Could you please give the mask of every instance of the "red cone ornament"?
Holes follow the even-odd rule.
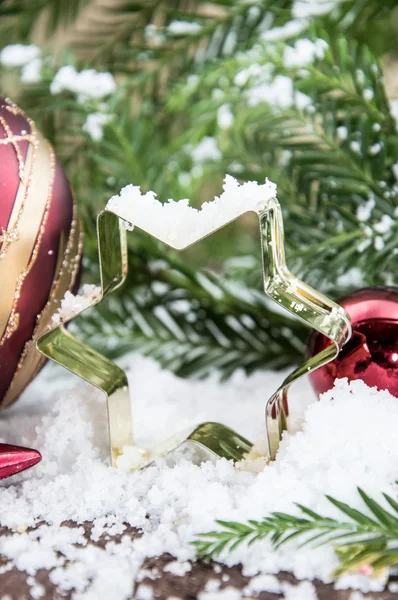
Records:
[[[41,368],[45,359],[35,349],[35,339],[49,327],[51,319],[66,291],[74,288],[80,267],[82,241],[73,197],[64,173],[57,162],[52,148],[36,129],[35,125],[15,104],[0,98],[0,282],[1,286],[0,303],[0,407],[5,407],[16,399]]]
[[[35,465],[42,459],[41,454],[37,451],[32,449],[6,444],[0,444],[0,479],[4,479]]]
[[[310,377],[313,388],[318,395],[332,389],[335,378],[361,379],[370,387],[376,386],[380,390],[388,389],[393,396],[398,396],[398,288],[373,287],[360,290],[342,299],[340,303],[350,315],[352,321],[353,335],[334,361],[311,373]],[[330,341],[319,333],[314,333],[311,337],[308,348],[308,356],[313,356],[329,345]]]

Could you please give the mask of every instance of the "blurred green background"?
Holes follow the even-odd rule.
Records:
[[[129,183],[157,192],[159,200],[190,198],[194,207],[220,193],[226,173],[243,180],[265,181],[266,176],[276,183],[285,221],[287,254],[290,271],[333,298],[366,285],[391,285],[396,281],[398,165],[397,2],[389,0],[221,0],[217,2],[139,0],[3,0],[0,4],[0,70],[2,93],[18,103],[52,142],[74,190],[86,231],[84,281],[97,282],[98,276],[95,218],[111,196]],[[129,279],[118,295],[80,318],[74,327],[87,342],[114,357],[137,348],[183,376],[203,376],[215,367],[226,377],[239,367],[251,372],[257,369],[286,367],[301,360],[308,331],[298,322],[276,311],[263,294],[257,220],[248,216],[180,255],[137,232],[129,236]],[[161,317],[160,306],[175,326]]]

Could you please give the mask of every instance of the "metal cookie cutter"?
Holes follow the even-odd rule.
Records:
[[[264,290],[274,301],[304,322],[330,339],[332,343],[326,349],[309,359],[291,373],[268,401],[266,405],[266,423],[269,457],[274,459],[278,450],[283,431],[289,428],[289,410],[287,394],[290,385],[299,379],[336,358],[341,349],[350,338],[352,333],[350,318],[347,312],[343,308],[292,275],[286,265],[282,213],[279,203],[275,202],[274,206],[259,214],[263,269]]]
[[[162,444],[150,450],[139,448],[134,443],[131,409],[127,378],[125,372],[110,360],[95,351],[71,335],[62,324],[51,329],[36,340],[36,347],[45,356],[53,360],[103,391],[107,397],[111,459],[113,466],[117,466],[118,458],[132,451],[140,457],[132,468],[143,468],[160,456],[164,456],[185,444],[193,446],[200,458],[207,459],[213,455],[239,461],[249,454],[252,444],[238,433],[220,423],[204,423],[194,428],[172,437]],[[286,267],[283,240],[283,226],[280,205],[274,198],[263,210],[257,212],[260,224],[263,264],[264,290],[271,298],[309,325],[330,338],[334,344],[294,371],[267,403],[266,418],[270,458],[275,457],[283,430],[288,427],[288,406],[286,393],[289,386],[300,377],[332,360],[349,337],[351,332],[349,318],[342,308],[292,276]],[[106,210],[98,214],[97,231],[101,280],[101,295],[89,306],[94,306],[123,283],[127,273],[126,227],[132,228],[126,216]],[[209,226],[208,236],[220,227]],[[183,250],[187,245],[175,244],[174,249]],[[141,228],[151,235],[150,229]],[[242,209],[241,214],[249,211]]]

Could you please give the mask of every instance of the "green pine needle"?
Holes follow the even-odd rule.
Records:
[[[365,565],[371,567],[375,571],[398,564],[398,503],[388,495],[384,494],[386,500],[393,510],[388,511],[358,487],[358,491],[368,510],[369,515],[329,496],[328,500],[347,517],[348,521],[324,517],[304,506],[297,504],[302,516],[291,515],[284,513],[274,512],[268,517],[260,521],[250,521],[246,523],[231,522],[218,520],[219,530],[201,534],[193,543],[196,548],[197,558],[212,559],[219,557],[222,552],[233,550],[243,543],[252,544],[267,537],[276,548],[299,537],[305,538],[301,546],[308,544],[324,545],[332,544],[340,560],[340,564],[334,575],[352,570],[356,570]]]
[[[302,68],[284,64],[285,48],[295,45],[296,37],[270,43],[263,38],[267,28],[281,27],[293,18],[290,0],[256,0],[240,3],[229,0],[214,0],[210,17],[199,0],[169,2],[165,0],[114,1],[92,11],[93,0],[8,0],[0,4],[0,33],[2,44],[38,42],[37,33],[46,29],[52,36],[42,48],[43,64],[40,82],[30,84],[20,80],[20,69],[0,66],[3,94],[18,102],[52,144],[74,190],[86,231],[85,246],[86,267],[82,281],[98,282],[95,217],[112,195],[131,182],[157,192],[159,199],[191,197],[194,207],[220,192],[222,177],[228,172],[242,180],[264,181],[265,176],[276,182],[283,211],[289,269],[308,284],[337,299],[360,285],[390,285],[398,276],[396,256],[398,192],[397,184],[398,138],[385,84],[381,66],[386,49],[397,45],[394,23],[395,0],[346,0],[331,14],[315,16],[297,38],[327,41],[323,56]],[[299,323],[272,312],[264,299],[257,228],[240,222],[203,242],[177,262],[168,250],[149,243],[133,249],[137,235],[129,236],[131,277],[115,299],[99,306],[94,314],[84,314],[77,324],[81,336],[110,357],[138,349],[183,376],[203,376],[215,365],[226,378],[238,367],[250,372],[292,366],[302,360],[306,331]],[[104,127],[102,140],[92,140],[83,127],[88,115],[102,109],[94,99],[82,104],[73,93],[51,94],[50,85],[58,68],[65,64],[111,72],[117,78],[117,90],[106,102],[112,118]],[[273,68],[272,76],[291,77],[294,94],[306,94],[310,100],[310,111],[293,104],[286,108],[267,105],[266,94],[259,104],[248,102],[247,91],[262,84],[262,69]],[[206,136],[214,137],[221,159],[195,164],[191,149]],[[169,35],[167,28],[172,21],[189,21],[199,26],[193,35]],[[226,130],[218,124],[219,107],[229,105],[234,121]],[[223,261],[240,254],[249,257],[251,267],[237,268]],[[369,201],[375,205],[365,222],[357,214]],[[237,75],[254,66],[254,72],[245,83],[237,83]],[[177,302],[185,300],[192,305],[187,313],[177,311]],[[391,227],[379,234],[380,222],[386,217],[392,220]],[[165,295],[153,293],[158,283],[168,285]],[[150,266],[159,258],[167,265],[159,271]],[[60,38],[61,49],[51,53],[52,40]],[[216,276],[203,269],[195,276],[196,269],[210,264]],[[156,42],[150,40],[150,31],[160,34]],[[215,287],[220,297],[212,297],[208,290]],[[68,35],[57,36],[66,27]]]

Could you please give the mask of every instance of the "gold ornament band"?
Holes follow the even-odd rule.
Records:
[[[163,456],[184,444],[193,445],[204,459],[213,455],[239,461],[250,453],[252,444],[240,435],[222,424],[206,423],[173,437],[160,446],[149,450],[138,448],[134,443],[129,393],[126,374],[119,367],[75,338],[61,325],[37,338],[37,347],[40,352],[89,382],[103,391],[108,399],[109,430],[112,464],[116,467],[121,457],[134,454],[139,456],[132,468],[142,468],[158,457]],[[288,427],[288,408],[286,392],[291,384],[302,376],[332,360],[352,334],[348,315],[341,307],[294,277],[287,269],[285,260],[282,215],[278,202],[274,198],[264,210],[258,212],[261,234],[265,292],[281,306],[312,327],[327,336],[333,342],[328,349],[315,356],[293,372],[267,403],[266,418],[270,459],[275,457],[283,430]],[[125,279],[127,270],[126,235],[126,220],[107,210],[98,216],[97,230],[101,279],[101,297],[90,305],[96,304],[119,287]]]
[[[14,229],[17,225],[18,235],[14,242],[10,244],[5,255],[0,262],[0,279],[2,283],[2,293],[0,297],[0,346],[8,336],[9,337],[18,325],[18,316],[16,308],[22,285],[24,281],[34,264],[45,226],[49,207],[51,202],[51,194],[54,175],[55,161],[53,152],[47,141],[36,132],[35,143],[30,143],[25,168],[29,175],[21,180],[9,224],[8,229]]]

